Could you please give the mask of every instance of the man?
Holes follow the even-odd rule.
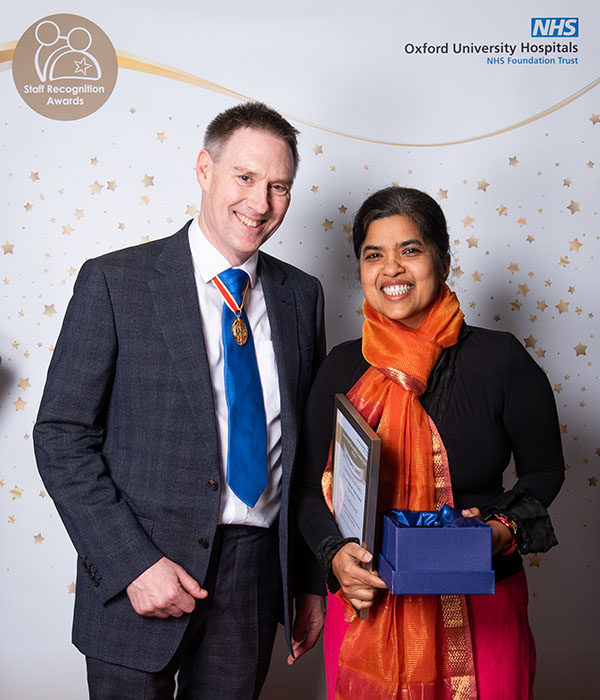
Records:
[[[248,103],[219,114],[208,127],[196,170],[203,197],[199,216],[173,236],[87,261],[80,271],[49,370],[34,436],[39,470],[79,554],[73,642],[86,656],[91,699],[173,698],[177,670],[178,698],[244,700],[258,697],[267,671],[283,593],[285,623],[291,650],[290,663],[314,645],[322,626],[323,606],[313,562],[288,528],[289,495],[300,419],[307,391],[324,353],[323,298],[318,280],[258,250],[285,219],[298,160],[295,128],[266,105]],[[243,382],[258,368],[257,390],[231,388],[230,352],[243,345],[254,369],[241,372]],[[244,270],[245,292],[232,302],[225,281],[231,267]],[[291,598],[296,594],[296,622],[290,634]],[[232,306],[231,323],[225,319],[224,297]],[[233,417],[251,426],[234,427]]]

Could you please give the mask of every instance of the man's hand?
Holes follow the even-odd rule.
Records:
[[[194,610],[196,603],[196,599],[206,598],[208,594],[183,568],[165,557],[163,557],[139,576],[127,587],[126,591],[132,606],[139,615],[158,618],[179,617]]]
[[[320,595],[310,594],[300,594],[296,601],[296,614],[292,634],[292,647],[294,655],[288,655],[287,665],[291,665],[314,646],[320,634],[323,625],[325,612],[324,597]]]
[[[509,547],[512,541],[512,533],[510,529],[500,521],[494,519],[490,519],[485,523],[492,527],[492,554],[494,555]],[[478,508],[463,509],[461,514],[465,517],[474,517],[481,520],[481,513]]]
[[[362,567],[360,563],[369,563],[372,559],[372,554],[356,543],[348,543],[337,552],[332,561],[332,569],[342,588],[343,592],[356,610],[369,609],[380,589],[387,589],[386,584],[376,573],[372,573]]]

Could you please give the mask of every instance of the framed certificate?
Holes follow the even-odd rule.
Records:
[[[351,403],[344,394],[338,393],[335,397],[334,431],[332,454],[333,489],[332,496],[334,516],[343,537],[356,537],[364,548],[373,554],[373,562],[376,561],[375,542],[377,519],[377,501],[381,440]]]

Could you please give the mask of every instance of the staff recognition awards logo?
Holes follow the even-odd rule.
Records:
[[[107,35],[96,24],[85,18],[70,14],[55,14],[37,21],[24,32],[15,49],[12,66],[13,77],[17,90],[23,99],[34,111],[48,118],[59,120],[76,120],[87,116],[98,110],[109,98],[115,86],[118,68],[115,50]]]

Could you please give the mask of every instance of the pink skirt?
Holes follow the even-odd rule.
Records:
[[[468,608],[478,690],[478,700],[532,700],[536,661],[535,645],[528,621],[528,592],[525,572],[522,570],[516,574],[496,584],[495,593],[491,595],[466,596]],[[324,633],[324,649],[327,695],[328,700],[334,700],[339,654],[348,625],[344,620],[344,606],[338,597],[329,593]]]

